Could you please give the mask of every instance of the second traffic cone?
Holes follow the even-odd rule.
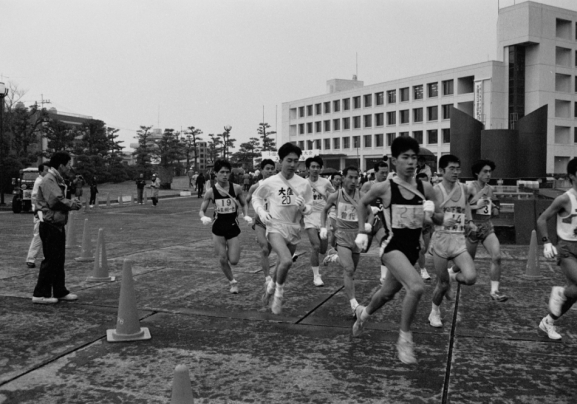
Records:
[[[101,227],[99,230],[97,242],[96,247],[94,265],[93,274],[87,278],[87,281],[92,282],[110,281],[114,281],[115,277],[109,276],[109,269],[107,261],[106,249],[104,239],[104,231]]]
[[[95,209],[99,209],[99,197],[97,196],[95,196],[95,200],[94,207]]]
[[[92,254],[91,239],[89,233],[88,219],[85,219],[84,226],[81,256],[74,259],[80,262],[91,262],[94,258]]]
[[[174,372],[172,391],[171,400],[171,404],[193,404],[194,402],[188,368],[184,365],[177,365]]]
[[[107,329],[107,342],[113,342],[143,340],[151,339],[151,335],[149,329],[145,327],[140,327],[132,274],[132,260],[125,260],[123,266],[118,313],[117,318],[116,329]]]
[[[77,246],[76,234],[74,228],[75,230],[74,223],[74,213],[72,210],[69,214],[68,219],[68,223],[66,227],[66,248],[72,248]]]
[[[106,206],[109,207],[110,207],[110,193],[107,193],[107,197]]]
[[[521,276],[528,279],[537,279],[541,278],[539,264],[539,257],[537,249],[538,248],[536,232],[534,229],[531,234],[531,238],[528,256],[525,274]]]

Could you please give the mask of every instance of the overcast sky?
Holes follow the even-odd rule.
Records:
[[[140,125],[179,129],[191,126],[203,129],[205,141],[210,133],[222,133],[224,125],[232,125],[231,137],[237,139],[237,145],[255,136],[264,113],[265,121],[281,130],[281,103],[326,93],[326,80],[337,78],[350,79],[355,72],[358,54],[358,78],[368,85],[415,75],[496,59],[496,28],[498,7],[512,6],[515,0],[176,0],[153,1],[149,0],[0,0],[0,81],[11,82],[28,91],[23,100],[28,105],[45,97],[60,111],[89,115],[119,129],[126,148],[131,143]],[[539,2],[577,11],[577,0],[544,0]]]

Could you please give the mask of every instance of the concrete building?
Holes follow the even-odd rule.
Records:
[[[326,167],[341,169],[348,165],[356,165],[360,161],[362,170],[370,169],[374,160],[390,154],[389,146],[396,136],[411,136],[438,157],[450,152],[451,134],[451,111],[453,107],[472,116],[483,124],[485,129],[515,129],[519,119],[543,106],[548,105],[546,168],[547,173],[564,173],[569,159],[577,155],[577,12],[532,2],[525,2],[499,9],[497,29],[497,61],[490,61],[367,86],[355,77],[351,80],[335,79],[327,81],[327,94],[283,103],[281,144],[290,141],[305,150],[320,149]]]

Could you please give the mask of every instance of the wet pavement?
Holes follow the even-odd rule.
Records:
[[[104,229],[111,276],[121,277],[123,259],[131,259],[140,326],[149,328],[153,339],[143,341],[107,343],[105,330],[115,328],[121,282],[87,282],[94,265],[73,260],[80,255],[80,246],[67,249],[67,287],[79,296],[79,301],[48,306],[31,304],[31,296],[38,270],[26,268],[24,262],[32,231],[32,215],[0,213],[0,403],[169,403],[175,366],[183,364],[189,368],[195,403],[249,402],[254,403],[388,403],[392,402],[465,403],[507,402],[512,403],[577,403],[577,310],[571,310],[557,322],[564,339],[553,341],[537,329],[541,318],[547,314],[547,303],[551,287],[565,282],[555,262],[541,259],[541,280],[523,279],[529,246],[503,246],[503,275],[501,290],[511,297],[505,304],[489,300],[489,257],[481,247],[477,258],[478,280],[475,286],[456,288],[455,300],[441,304],[443,327],[436,330],[427,324],[433,286],[428,284],[418,309],[413,329],[418,365],[406,365],[397,360],[395,347],[403,293],[372,316],[362,337],[351,338],[353,317],[342,287],[342,275],[339,265],[320,266],[325,286],[320,288],[313,286],[306,235],[297,250],[301,254],[289,273],[282,315],[276,316],[260,305],[264,278],[254,231],[241,224],[242,261],[233,269],[241,292],[233,296],[215,258],[209,228],[202,226],[198,218],[199,198],[162,199],[158,207],[143,205],[116,207],[76,214],[73,221],[79,246],[84,222],[88,218],[91,240],[94,247],[99,227]],[[365,305],[379,285],[380,270],[376,249],[361,257],[356,279],[357,299]]]

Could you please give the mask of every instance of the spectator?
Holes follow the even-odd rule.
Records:
[[[137,179],[136,181],[137,191],[137,200],[138,204],[143,204],[143,194],[146,183],[143,172],[141,173]]]
[[[43,178],[47,173],[49,168],[47,164],[41,164],[38,166],[39,176],[36,178],[31,195],[32,209],[34,213],[34,223],[33,238],[27,256],[26,263],[28,268],[35,268],[35,260],[39,252],[42,243],[39,232],[42,213],[39,211],[39,207],[37,203],[37,196],[39,188]]]
[[[80,198],[83,194],[83,186],[85,185],[85,181],[82,175],[76,175],[75,180],[74,178],[75,187],[75,191],[74,195],[78,198]]]
[[[93,177],[93,178],[90,185],[90,199],[89,203],[90,207],[94,207],[93,206],[96,202],[96,195],[98,192],[97,186],[97,182],[96,177]]]
[[[204,191],[205,184],[206,180],[204,175],[202,173],[197,176],[195,184],[196,184],[196,189],[198,193],[198,198],[202,198]]]
[[[160,180],[156,174],[152,174],[152,182],[150,186],[152,189],[152,198],[153,206],[157,207],[156,206],[158,203],[158,198],[160,186]]]

